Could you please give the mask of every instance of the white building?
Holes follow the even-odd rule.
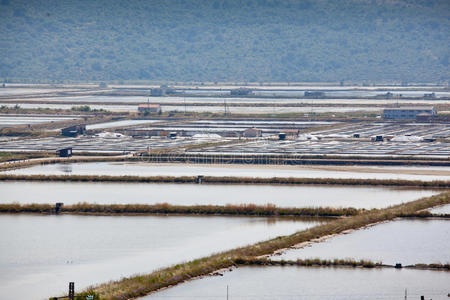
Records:
[[[157,113],[161,112],[161,108],[159,104],[140,104],[138,107],[138,111],[141,112],[150,112]]]

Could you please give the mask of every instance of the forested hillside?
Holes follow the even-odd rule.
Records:
[[[0,80],[7,78],[63,80],[130,80],[135,79],[193,81],[327,81],[350,80],[434,82],[449,80],[450,8],[449,0],[269,0],[40,0],[0,0]]]

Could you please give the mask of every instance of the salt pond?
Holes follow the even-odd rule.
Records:
[[[248,300],[271,299],[285,299],[289,300],[310,299],[358,300],[363,299],[404,299],[406,288],[408,299],[420,299],[421,294],[427,299],[448,299],[450,276],[450,272],[416,270],[333,268],[278,267],[242,267],[230,272],[225,272],[223,276],[208,277],[187,282],[139,299],[226,299],[227,285],[229,290],[229,299],[244,299]]]
[[[127,216],[68,216],[0,215],[0,270],[0,299],[45,299],[65,292],[69,281],[75,281],[77,291],[91,284],[104,282],[141,272],[150,272],[158,268],[205,256],[210,254],[282,235],[287,235],[318,224],[318,221],[237,217],[207,217]]]
[[[433,208],[429,210],[431,213],[440,214],[450,214],[450,203],[449,205],[445,205]]]
[[[434,195],[440,191],[378,187],[319,186],[251,185],[167,184],[129,183],[87,183],[65,182],[8,182],[0,182],[0,189],[2,193],[0,203],[50,203],[63,202],[68,205],[83,202],[106,204],[152,204],[165,202],[175,205],[191,205],[200,204],[204,205],[249,204],[265,205],[270,203],[280,207],[333,207],[380,208],[415,200],[419,198]]]
[[[122,121],[117,121],[101,123],[93,124],[85,126],[87,130],[99,129],[103,129],[117,127],[122,127],[126,126],[139,125],[153,123],[161,121],[159,120],[120,120]]]
[[[7,127],[12,127],[22,125],[31,125],[45,123],[74,120],[78,118],[79,117],[74,116],[72,117],[68,116],[64,117],[54,116],[56,117],[44,116],[31,116],[33,117],[25,116],[0,116],[0,128]]]
[[[420,263],[450,263],[450,221],[446,220],[397,220],[391,222],[379,224],[365,229],[361,229],[345,235],[341,235],[319,243],[300,249],[294,249],[288,250],[281,255],[276,255],[271,258],[278,260],[295,260],[299,258],[313,258],[332,259],[337,258],[366,259],[373,261],[381,261],[387,264],[401,263],[404,265]]]
[[[98,162],[96,163],[82,163],[37,165],[25,168],[7,171],[2,173],[12,174],[35,175],[35,174],[56,175],[102,175],[121,176],[125,175],[142,176],[195,176],[199,175],[212,176],[255,177],[263,178],[280,177],[311,178],[346,178],[369,179],[394,179],[417,180],[429,181],[434,180],[450,180],[450,168],[446,167],[398,167],[394,166],[386,167],[371,167],[345,166],[338,167],[334,166],[327,167],[311,166],[247,165],[230,164],[226,165],[184,164],[176,164],[166,163],[162,164],[141,162],[134,163],[126,162]]]

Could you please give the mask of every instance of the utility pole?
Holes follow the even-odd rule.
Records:
[[[407,300],[407,289],[405,289],[405,300]]]
[[[228,106],[226,100],[224,100],[224,115],[226,116],[229,111]]]
[[[74,282],[69,282],[69,292],[68,296],[69,300],[74,300],[74,294],[75,296],[74,289]]]
[[[227,284],[227,300],[229,300],[229,287]]]

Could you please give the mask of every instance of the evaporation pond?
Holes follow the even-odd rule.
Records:
[[[290,266],[288,267],[242,267],[235,269],[231,272],[224,272],[223,276],[212,276],[186,282],[139,299],[143,300],[182,299],[226,299],[228,285],[229,299],[239,299],[254,300],[267,299],[300,300],[321,299],[346,300],[379,299],[395,300],[404,299],[406,288],[408,299],[419,299],[422,294],[426,299],[441,300],[447,299],[447,293],[449,292],[450,272],[403,269],[371,269],[349,268],[314,267],[310,268],[304,267]]]
[[[348,258],[353,259],[367,259],[375,262],[380,261],[386,264],[392,265],[398,263],[405,265],[421,263],[450,263],[450,220],[409,220],[403,219],[380,224],[363,229],[357,230],[348,234],[340,235],[324,241],[299,249],[290,249],[280,255],[274,255],[271,259],[278,260],[292,260],[310,258],[333,259],[337,258],[342,259]]]
[[[120,120],[122,121],[117,121],[101,123],[87,125],[86,128],[87,130],[100,129],[104,129],[116,127],[122,127],[126,126],[139,125],[153,123],[161,121],[159,120]]]
[[[165,216],[97,216],[49,215],[45,216],[35,215],[3,215],[0,219],[0,299],[47,299],[51,296],[61,296],[67,289],[68,282],[75,281],[77,291],[93,284],[105,282],[138,273],[148,273],[156,269],[200,257],[279,236],[286,235],[317,225],[318,221],[296,219],[235,217]]]
[[[436,207],[435,207],[429,210],[431,213],[438,214],[450,214],[450,204],[446,204],[448,205],[444,205]]]
[[[343,178],[366,179],[396,179],[429,181],[434,180],[450,180],[450,168],[446,167],[377,167],[341,166],[296,166],[224,164],[220,165],[160,163],[149,163],[144,162],[101,162],[57,164],[39,165],[2,172],[8,174],[37,175],[99,175],[122,176],[126,175],[139,176],[195,176],[199,175],[212,176],[253,177],[267,178],[278,177],[313,178]]]
[[[248,185],[172,184],[142,183],[89,183],[67,182],[37,182],[5,181],[0,183],[0,188],[2,195],[0,203],[51,203],[62,202],[67,205],[83,202],[103,204],[145,204],[168,203],[174,205],[227,205],[254,204],[261,205],[272,204],[279,207],[349,207],[370,209],[375,208],[381,208],[402,203],[437,194],[438,191],[428,190],[381,187],[305,185]]]

